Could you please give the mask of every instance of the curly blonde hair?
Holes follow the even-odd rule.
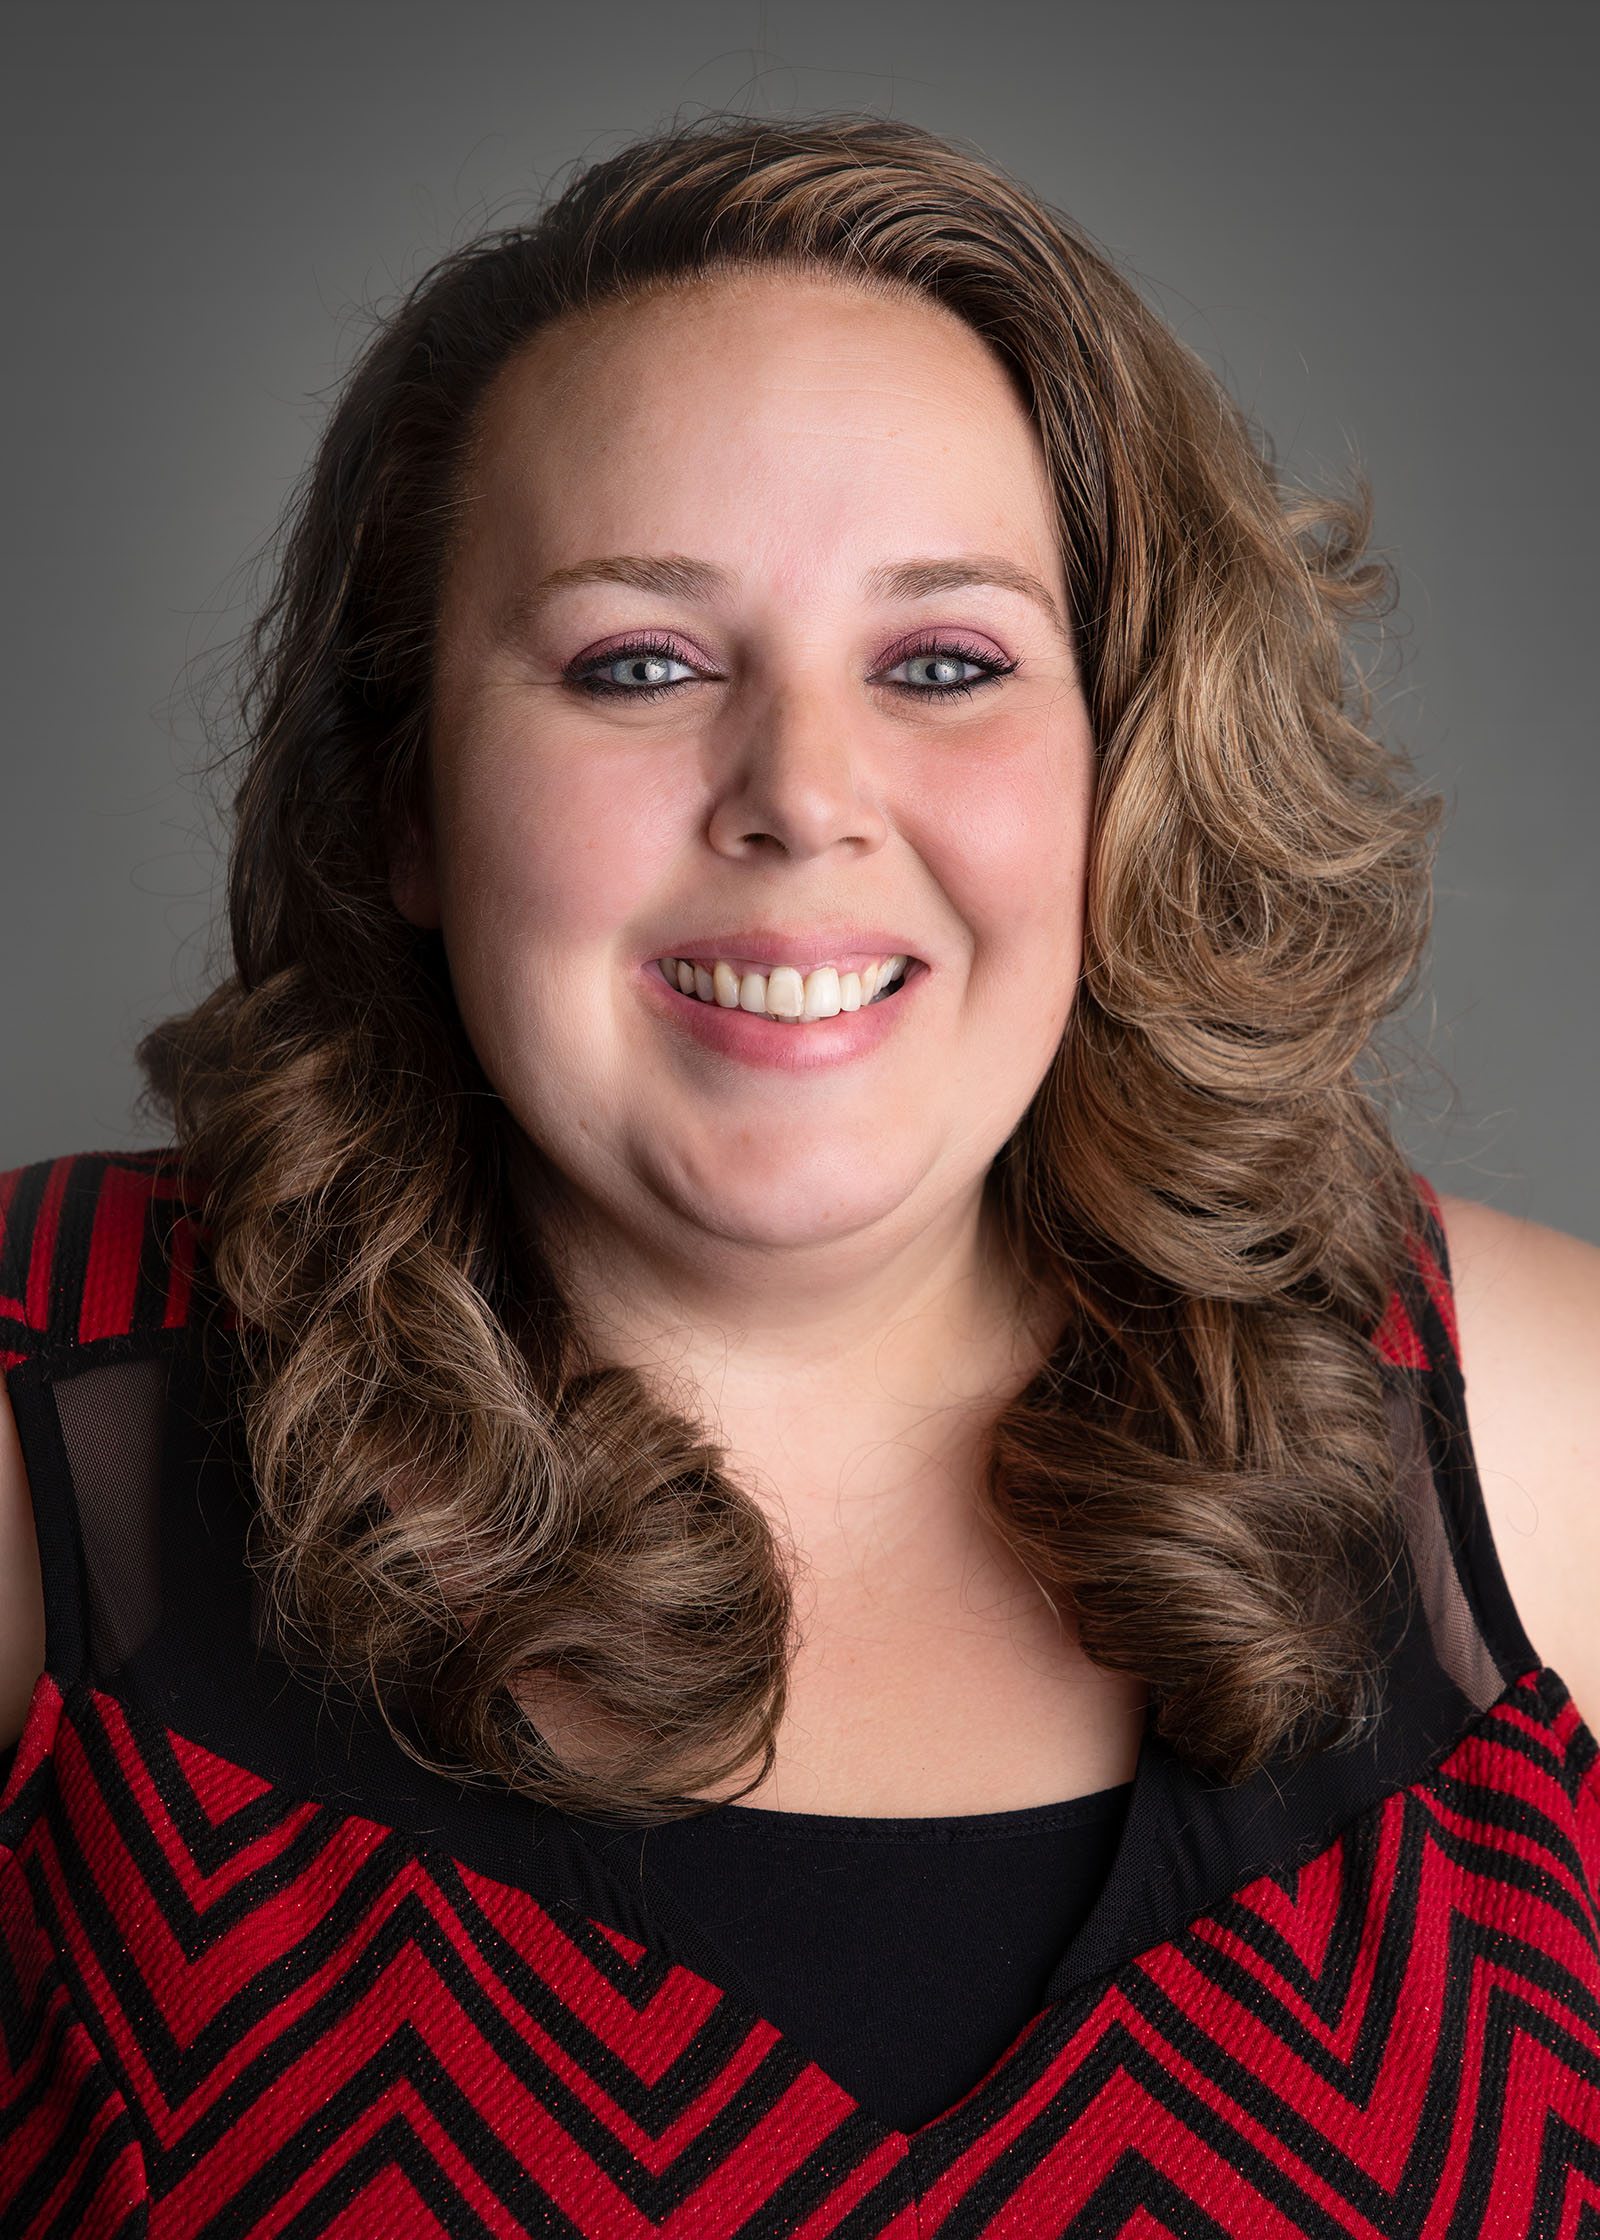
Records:
[[[1359,1068],[1373,1029],[1405,992],[1425,941],[1432,804],[1374,739],[1347,653],[1349,626],[1384,594],[1358,504],[1288,496],[1226,393],[1077,229],[988,164],[906,124],[854,119],[703,126],[641,142],[586,170],[532,223],[481,239],[437,264],[376,336],[343,391],[289,525],[277,589],[253,636],[230,892],[234,974],[194,1011],[148,1038],[145,1065],[207,1194],[217,1280],[243,1324],[246,1418],[271,1598],[287,1637],[368,1686],[419,1755],[577,1810],[670,1814],[713,1785],[762,1774],[782,1707],[792,1619],[783,1552],[702,1431],[625,1370],[588,1361],[549,1264],[505,1219],[514,1131],[465,1042],[436,938],[408,927],[391,903],[386,845],[420,798],[436,611],[476,405],[511,353],[563,315],[729,267],[788,263],[931,298],[967,322],[1012,371],[1047,455],[1099,764],[1085,962],[1074,1016],[1048,1076],[990,1177],[992,1204],[1020,1263],[1068,1308],[1059,1346],[995,1428],[988,1495],[998,1528],[1101,1664],[1144,1676],[1160,1731],[1195,1765],[1238,1780],[1276,1751],[1347,1739],[1372,1706],[1374,1598],[1390,1544],[1394,1473],[1372,1336],[1418,1216],[1413,1184]],[[541,1682],[589,1710],[558,1741],[536,1723]]]

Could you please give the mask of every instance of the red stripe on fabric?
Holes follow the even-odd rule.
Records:
[[[638,2043],[638,2012],[573,1941],[560,1935],[539,1955],[540,1972],[565,2009],[582,2014],[588,2028],[609,2048],[630,2064],[646,2085],[653,2085],[694,2039],[724,1996],[719,1988],[683,1967],[674,1968],[646,2011],[653,2019],[647,2046]],[[527,1915],[536,1902],[511,1886],[462,1870],[462,1880],[486,1918],[513,1947],[527,1935]]]
[[[323,2240],[373,2240],[373,2235],[407,2236],[445,2233],[432,2211],[428,2209],[411,2181],[391,2163],[379,2169],[330,2223],[318,2220],[317,2229]]]
[[[132,2009],[123,2006],[124,1968],[108,1979],[94,1937],[77,1909],[71,1874],[56,1853],[47,1828],[31,1864],[61,1922],[61,1945],[84,1998],[96,2014],[125,2086],[138,2097],[148,2120],[167,2138],[205,2117],[264,2048],[302,2028],[313,2070],[320,2061],[323,2096],[334,2088],[333,2070],[346,2042],[346,2025],[318,2029],[313,2019],[319,2000],[351,1970],[406,1892],[404,1877],[383,1887],[377,1900],[341,1936],[329,1936],[327,1923],[353,1876],[344,1860],[319,1861],[287,1889],[273,1889],[270,1873],[262,1878],[273,1894],[222,1936],[203,1942],[192,1960],[159,1907],[108,1811],[90,1812],[77,1774],[94,1779],[87,1767],[63,1768],[62,1790],[72,1789],[73,1831],[78,1854],[94,1858],[100,1909],[137,1968]],[[181,2112],[167,2106],[162,2075],[152,2063],[167,2036],[187,2045],[226,2014],[232,1996],[267,1974],[304,1941],[316,1953],[316,1965],[287,1995],[228,2041],[216,2062],[183,2098]],[[265,2109],[257,2108],[245,2130],[252,2139],[276,2134],[287,2111],[276,2084]],[[160,2028],[150,2035],[146,2000],[159,2001]],[[425,1989],[417,2011],[426,2017],[429,2001]],[[64,1737],[56,1761],[68,1754]]]
[[[682,2212],[668,2222],[667,2231],[698,2235],[701,2230],[734,2232],[748,2229],[756,2202],[767,2199],[838,2130],[844,2117],[855,2112],[854,2100],[820,2070],[809,2066],[746,2136],[740,2156],[726,2158],[710,2170],[693,2200],[708,2222],[702,2226]]]
[[[1047,2116],[1052,2102],[1109,2031],[1127,2023],[1129,2010],[1121,1993],[1113,1985],[1078,2030],[1026,2092],[989,2123],[922,2194],[919,2230],[934,2235],[971,2195],[981,2197],[990,2172],[1020,2141],[1036,2120]],[[1115,2067],[1075,2124],[1063,2127],[1060,2145],[1071,2153],[1070,2195],[1063,2188],[1053,2205],[1055,2222],[1035,2229],[1061,2231],[1071,2218],[1070,2201],[1082,2205],[1121,2158],[1129,2138],[1137,2137],[1149,2107],[1147,2096],[1121,2069]],[[996,2222],[1001,2233],[1008,2229],[1004,2218]],[[1012,2200],[1008,2189],[1004,2197],[1007,2212]],[[1020,2235],[1029,2227],[1012,2226]]]
[[[991,2230],[1022,2235],[1059,2234],[1087,2205],[1090,2194],[1107,2181],[1134,2141],[1140,2163],[1168,2178],[1181,2195],[1201,2206],[1211,2229],[1261,2240],[1305,2240],[1307,2228],[1289,2208],[1269,2200],[1227,2157],[1227,2144],[1213,2143],[1132,2080],[1119,2078],[1094,2104],[1088,2117],[1054,2140],[1007,2199],[1004,2219]],[[1156,2237],[1169,2231],[1166,2221],[1147,2209],[1143,2216],[1117,2223],[1118,2234]],[[1370,2231],[1364,2223],[1348,2229]]]
[[[4,2060],[4,2035],[0,2033],[0,2114],[4,2114],[5,2153],[0,2158],[0,2228],[13,2240],[53,2240],[67,2230],[91,2240],[128,2233],[148,2198],[144,2167],[119,2094],[99,2088],[104,2066],[84,2025],[72,2015],[65,1986],[57,1982],[42,2012],[36,2011],[27,2054],[15,2071]],[[29,2111],[20,2124],[10,2112],[19,2106]],[[24,2198],[32,2213],[22,2222]]]
[[[54,1680],[47,1674],[40,1677],[33,1690],[22,1734],[18,1742],[9,1775],[0,1798],[0,1813],[5,1810],[52,1751],[63,1708],[63,1697]],[[0,1845],[0,1859],[11,1855]]]
[[[219,1826],[239,1810],[271,1792],[272,1782],[173,1732],[167,1736],[177,1765],[182,1770],[191,1792],[213,1826]]]
[[[322,2058],[322,2048],[313,2047],[295,2063],[272,2096],[295,2100],[294,2113],[273,2106],[270,2127],[252,2123],[231,2126],[208,2152],[196,2155],[162,2203],[163,2231],[192,2237],[214,2229],[219,2205],[233,2205],[262,2183],[261,2172],[275,2150],[287,2142],[317,2103],[303,2104],[295,2088]],[[409,2130],[420,2133],[419,2104],[406,2079],[398,2079],[331,2137],[321,2153],[279,2190],[275,2185],[270,2196],[270,2217],[233,2227],[252,2236],[281,2233],[385,2125],[397,2119]],[[447,2230],[430,2215],[401,2223],[342,2224],[332,2229],[363,2231],[368,2240],[447,2240]],[[328,2093],[349,2081],[344,2063],[329,2064]],[[312,2228],[319,2236],[330,2229],[318,2218]]]
[[[635,1965],[646,1957],[646,1948],[619,1930],[599,1921],[593,1924],[622,1957]]]
[[[1375,1349],[1383,1359],[1399,1367],[1426,1371],[1430,1366],[1429,1357],[1399,1294],[1395,1293],[1391,1297],[1383,1319],[1373,1339]]]
[[[373,1821],[331,1814],[311,1801],[301,1801],[253,1839],[229,1850],[209,1872],[199,1866],[182,1835],[173,1808],[180,1800],[164,1798],[116,1703],[96,1696],[104,1736],[119,1759],[132,1804],[165,1855],[177,1888],[199,1919],[241,1885],[254,1884],[266,1894],[250,1912],[247,1929],[223,1939],[195,1963],[165,1950],[172,1928],[160,1913],[143,1920],[137,1915],[147,1896],[144,1879],[129,1855],[110,1800],[93,1780],[76,1734],[58,1750],[63,1799],[80,1818],[79,1839],[88,1856],[116,1858],[129,1870],[126,1894],[107,1877],[102,1890],[108,1911],[130,1907],[129,1931],[163,1952],[162,1965],[174,1986],[195,2000],[222,2001],[258,1970],[314,1930],[319,1919],[387,1839],[388,1831]],[[330,1831],[330,1838],[291,1879],[279,1865],[311,1823],[320,1820]]]
[[[903,2134],[891,2134],[842,2180],[833,2194],[794,2230],[789,2240],[824,2240],[895,2166],[908,2160],[909,2148]],[[878,2228],[873,2240],[917,2240],[922,2230],[915,2201],[908,2198],[889,2222]]]
[[[24,1318],[29,1327],[44,1333],[49,1327],[51,1282],[59,1224],[69,1177],[75,1161],[69,1157],[53,1162],[35,1226],[28,1274]]]
[[[1129,1963],[1140,1989],[1113,1983],[1011,2107],[1002,2107],[930,2188],[919,2217],[900,2197],[874,2203],[873,2233],[909,2240],[964,2208],[966,2230],[1018,2235],[1061,2231],[1125,2156],[1153,2171],[1220,2228],[1262,2239],[1326,2228],[1372,2233],[1343,2168],[1397,2200],[1453,2001],[1462,2021],[1450,2098],[1429,2119],[1445,2128],[1429,2233],[1453,2215],[1471,2152],[1493,2157],[1482,2231],[1531,2230],[1549,2121],[1600,2139],[1594,2088],[1559,2043],[1594,2046],[1594,1768],[1575,1801],[1561,1751],[1581,1735],[1577,1713],[1525,1683],[1483,1718],[1437,1770],[1379,1807],[1374,1846],[1332,1845],[1283,1888],[1267,1876],[1238,1893],[1226,1912]],[[578,2228],[614,2240],[708,2240],[761,2227],[763,2205],[811,2155],[815,2174],[793,2240],[823,2240],[908,2152],[897,2133],[828,2155],[850,2097],[809,2067],[746,2136],[693,2165],[693,2142],[776,2035],[759,2023],[663,2137],[649,2142],[538,2022],[547,1994],[642,2077],[709,1987],[680,1968],[630,2021],[612,1982],[530,1896],[467,1874],[469,1902],[396,1850],[380,1861],[362,1847],[385,1830],[329,1813],[335,1839],[290,1879],[265,1870],[253,1910],[185,1946],[183,1915],[159,1920],[159,1891],[124,1838],[136,1821],[172,1847],[176,1780],[214,1808],[254,1795],[254,1777],[188,1744],[181,1768],[140,1742],[117,1706],[97,1697],[56,1742],[57,1802],[27,1833],[28,1867],[60,1916],[67,1964],[125,2090],[153,2088],[144,2050],[159,2038],[143,2008],[121,2007],[133,1975],[106,1981],[80,1915],[82,1862],[176,2044],[192,2047],[242,1981],[268,1980],[292,1951],[315,1957],[309,1977],[250,2021],[212,2069],[168,2109],[154,2087],[140,2113],[180,2174],[161,2207],[166,2231],[194,2231],[259,2185],[262,2233],[279,2230],[390,2121],[489,2232],[511,2231],[488,2175],[403,2071],[414,2050]],[[1356,1960],[1339,2013],[1308,2007],[1296,1972],[1340,1965],[1328,1937],[1339,1893],[1362,1901]],[[278,2192],[273,2160],[348,2081],[371,2078],[373,2098]],[[36,2015],[53,1995],[42,1973],[51,1956],[28,1903],[0,1913]],[[680,2157],[692,2190],[657,2228],[627,2199],[625,2162],[659,2173]],[[606,2137],[599,2157],[563,2122],[549,2078],[576,2083]],[[256,2056],[276,2040],[293,2056],[269,2092],[221,2108]],[[179,1878],[203,1903],[236,1881],[239,1858],[262,1859],[261,1838],[202,1873],[192,1858]],[[41,1682],[21,1754],[36,1766],[56,1732],[61,1697]],[[458,1959],[515,2029],[495,2035],[453,1990]],[[1104,2077],[1074,2123],[1062,2119],[1062,2089],[1102,2049]],[[1323,2059],[1357,2056],[1368,2045],[1376,2062],[1359,2099]],[[96,1709],[122,1769],[110,1778],[79,1732]],[[502,1941],[538,1982],[519,1993],[500,1960]],[[1155,2233],[1158,2210],[1132,2207],[1118,2231]],[[336,2015],[322,2002],[359,1974],[359,1996]],[[1504,2054],[1507,2074],[1491,2108],[1482,2088]],[[1493,1852],[1538,1874],[1483,1871]],[[1384,1936],[1394,1908],[1406,1910],[1406,1935]],[[217,2111],[215,2141],[184,2160]],[[1573,1842],[1590,1867],[1584,1887],[1568,1858]],[[1486,2145],[1478,2119],[1488,2111],[1500,2127]]]
[[[78,1325],[78,1341],[85,1344],[104,1337],[126,1335],[132,1328],[137,1281],[151,1194],[150,1178],[142,1173],[112,1166],[104,1172],[96,1203]]]

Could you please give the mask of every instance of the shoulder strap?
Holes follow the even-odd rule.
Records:
[[[33,1501],[45,1591],[48,1670],[64,1686],[116,1670],[152,1631],[160,1612],[158,1543],[162,1444],[169,1362],[194,1313],[198,1223],[171,1154],[150,1152],[62,1157],[0,1177],[0,1361],[15,1414]]]
[[[1410,1244],[1409,1259],[1373,1340],[1387,1375],[1400,1478],[1400,1491],[1414,1573],[1439,1662],[1469,1698],[1485,1708],[1503,1686],[1535,1669],[1540,1662],[1522,1628],[1499,1565],[1471,1441],[1446,1238],[1437,1197],[1421,1177],[1416,1178],[1423,1222]]]

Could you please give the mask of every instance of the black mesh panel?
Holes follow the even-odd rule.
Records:
[[[1386,1395],[1397,1468],[1397,1491],[1408,1543],[1408,1550],[1435,1657],[1459,1690],[1481,1712],[1504,1692],[1505,1679],[1475,1620],[1460,1578],[1429,1460],[1422,1421],[1420,1395],[1409,1380],[1388,1379]]]
[[[54,1394],[73,1481],[88,1586],[90,1662],[97,1680],[107,1678],[153,1633],[161,1617],[159,1538],[160,1473],[169,1365],[162,1357],[99,1366],[54,1384]]]

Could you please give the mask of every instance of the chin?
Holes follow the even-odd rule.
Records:
[[[865,1231],[894,1213],[914,1191],[921,1174],[909,1170],[886,1173],[880,1164],[863,1174],[864,1159],[846,1164],[833,1153],[798,1171],[792,1160],[776,1173],[771,1161],[759,1161],[738,1173],[734,1158],[707,1172],[699,1161],[682,1164],[662,1158],[660,1146],[654,1146],[648,1168],[652,1189],[681,1217],[723,1242],[775,1249],[794,1249],[820,1245]]]

